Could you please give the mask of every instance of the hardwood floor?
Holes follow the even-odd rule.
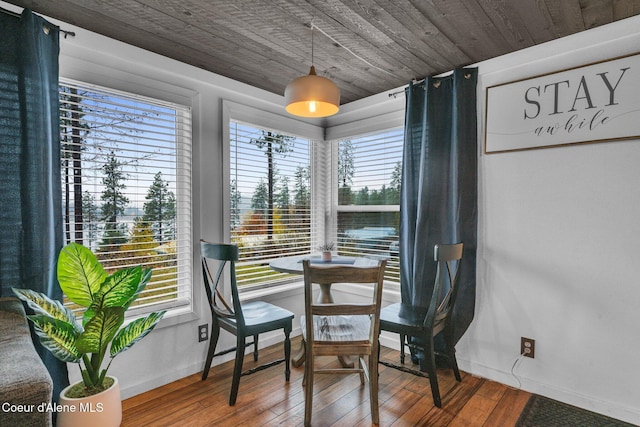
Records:
[[[236,406],[228,406],[233,361],[212,368],[206,381],[201,381],[199,373],[123,401],[123,427],[156,426],[303,426],[304,396],[302,385],[303,368],[292,368],[290,383],[285,382],[283,364],[241,378]],[[463,381],[457,384],[450,370],[438,372],[443,408],[439,409],[433,405],[428,379],[418,377],[380,365],[379,390],[380,426],[445,426],[454,427],[495,426],[504,427],[513,426],[531,394],[461,372]],[[312,422],[314,426],[343,426],[354,427],[371,425],[367,383],[361,387],[358,375],[317,375],[316,379]],[[282,356],[282,344],[260,350],[260,364]],[[383,359],[398,360],[398,352],[384,348],[381,355]],[[333,357],[319,358],[319,363],[329,365],[338,363]],[[255,365],[249,354],[244,363],[245,371]],[[293,349],[297,349],[300,342],[298,338],[293,340]]]

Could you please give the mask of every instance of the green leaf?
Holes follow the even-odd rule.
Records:
[[[86,325],[95,315],[99,311],[107,307],[122,307],[126,311],[129,303],[135,296],[139,288],[139,284],[145,276],[146,271],[139,266],[120,270],[107,277],[101,285],[99,291],[94,294],[92,303],[85,311],[83,315],[83,325]]]
[[[102,304],[98,301],[94,301],[85,311],[83,314],[83,318],[82,323],[83,327],[89,322],[102,307]]]
[[[58,359],[64,362],[69,362],[78,363],[81,357],[81,355],[75,343],[78,336],[79,335],[74,324],[70,324],[61,320],[40,314],[36,315],[28,316],[34,325],[34,329],[44,347],[50,351]]]
[[[143,276],[142,267],[138,266],[117,271],[107,278],[101,285],[99,290],[93,299],[100,302],[100,307],[95,308],[98,310],[103,307],[124,307],[130,299],[134,296],[138,289],[140,283]]]
[[[85,331],[76,339],[76,345],[79,351],[83,353],[103,353],[107,347],[108,343],[112,340],[118,329],[122,324],[124,320],[124,309],[120,307],[108,307],[97,312],[93,318],[85,325]]]
[[[126,350],[149,333],[162,318],[166,311],[150,313],[146,318],[139,318],[131,322],[127,326],[120,330],[114,338],[111,346],[110,353],[112,358],[118,354]]]
[[[99,290],[100,286],[107,277],[107,275],[102,266],[94,254],[87,248],[81,245],[74,243],[70,243],[62,249],[59,256],[57,271],[58,280],[63,291],[71,301],[84,307],[88,307],[92,301],[93,294]]]
[[[152,274],[152,270],[149,268],[143,268],[142,271],[141,277],[136,291],[127,302],[124,306],[125,310],[128,309],[131,303],[135,301],[140,293],[144,290],[151,278]]]
[[[21,300],[26,302],[29,307],[33,310],[35,314],[40,314],[48,316],[52,318],[60,320],[73,326],[78,335],[82,332],[82,328],[77,324],[74,313],[69,309],[63,305],[60,301],[54,300],[42,293],[27,289],[20,289],[12,288],[15,295]]]

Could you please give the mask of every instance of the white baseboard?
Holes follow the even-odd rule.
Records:
[[[175,368],[151,378],[148,378],[136,384],[131,384],[126,387],[121,387],[121,395],[122,399],[126,399],[162,386],[202,371],[204,360],[179,368]],[[260,335],[259,348],[265,348],[283,341],[282,331],[273,331],[273,332]],[[221,356],[216,357],[212,362],[212,366],[216,366],[235,359],[235,353],[231,352]],[[301,334],[300,327],[294,327],[291,334],[291,338],[295,337]],[[253,351],[252,348],[248,348],[247,353]],[[297,350],[292,347],[292,355]]]

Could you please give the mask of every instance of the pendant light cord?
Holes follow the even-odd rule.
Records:
[[[312,32],[312,64],[313,62],[313,30],[316,29],[335,43],[344,49],[352,55],[366,64],[380,71],[392,76],[396,77],[397,76],[393,73],[375,65],[370,62],[357,54],[334,38],[316,25],[315,26],[314,20],[316,19],[312,19],[310,25]]]

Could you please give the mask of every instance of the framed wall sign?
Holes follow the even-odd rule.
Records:
[[[615,140],[640,138],[640,53],[601,62],[486,88],[485,129],[485,154]]]

